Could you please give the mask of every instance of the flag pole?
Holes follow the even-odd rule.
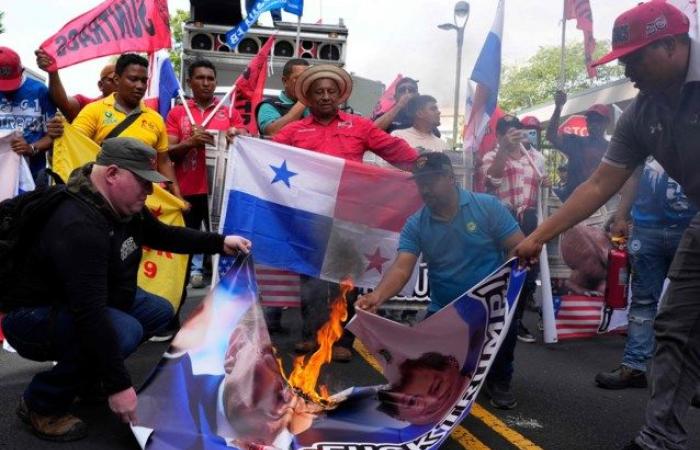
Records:
[[[566,24],[567,17],[566,12],[566,6],[567,0],[563,0],[562,26],[561,39],[561,45],[560,66],[558,87],[559,91],[564,89],[565,81],[565,46]]]
[[[213,117],[229,98],[232,95],[236,88],[235,82],[232,87],[222,99],[205,119],[201,125],[204,129]]]
[[[298,16],[297,17],[297,27],[296,32],[295,51],[296,49],[295,57],[299,58],[301,54],[300,49],[300,41],[301,21],[301,15],[300,15]]]
[[[178,89],[178,95],[181,101],[186,112],[186,113],[191,125],[195,125],[195,122],[193,116],[184,96],[182,88],[179,85]],[[179,80],[178,83],[179,84]]]

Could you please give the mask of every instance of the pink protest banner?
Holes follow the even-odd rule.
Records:
[[[55,34],[43,42],[40,46],[56,61],[48,70],[55,70],[98,57],[136,51],[151,53],[163,48],[171,48],[171,37],[169,25],[169,14],[166,0],[107,0],[96,7],[69,22]]]

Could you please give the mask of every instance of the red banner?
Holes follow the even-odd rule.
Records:
[[[572,134],[585,137],[588,136],[586,117],[583,115],[573,115],[568,118],[559,126],[558,130],[558,134]]]
[[[250,61],[248,66],[242,74],[237,79],[235,83],[236,87],[235,95],[236,97],[234,106],[241,114],[248,130],[254,137],[258,134],[257,123],[255,119],[255,111],[258,105],[262,100],[264,87],[266,82],[269,56],[275,41],[275,37],[271,36],[265,43],[256,56]]]
[[[60,31],[43,42],[40,46],[56,61],[48,70],[55,70],[98,57],[129,52],[154,52],[159,49],[171,47],[171,40],[167,0],[106,0],[98,6],[69,22]]]
[[[372,116],[374,119],[380,114],[386,113],[388,111],[393,107],[395,103],[395,99],[394,99],[396,87],[403,77],[401,74],[398,74],[394,81],[389,85],[380,98],[373,111]]]
[[[593,35],[593,24],[592,13],[589,0],[566,0],[565,7],[567,12],[565,12],[567,20],[576,19],[578,29],[582,30],[584,37],[584,52],[587,71],[590,78],[597,76],[597,69],[591,66],[593,59],[593,55],[596,45]]]

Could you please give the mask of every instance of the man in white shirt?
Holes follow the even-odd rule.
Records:
[[[433,134],[433,130],[440,125],[440,112],[435,98],[427,95],[420,95],[410,100],[406,107],[408,116],[412,121],[412,127],[404,129],[394,130],[391,135],[399,137],[405,140],[408,144],[417,149],[420,153],[433,152],[442,152],[449,149],[447,143]]]

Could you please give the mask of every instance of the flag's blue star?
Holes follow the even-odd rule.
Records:
[[[272,165],[268,166],[276,173],[271,183],[272,184],[277,183],[275,182],[282,181],[289,188],[291,188],[290,182],[290,178],[297,175],[297,173],[290,171],[287,167],[286,160],[284,160],[280,167],[276,167]]]

